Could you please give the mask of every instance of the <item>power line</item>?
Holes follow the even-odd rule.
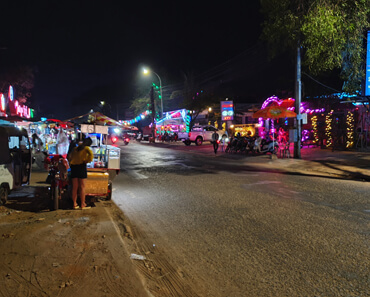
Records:
[[[342,92],[340,91],[339,91],[336,89],[330,87],[320,82],[309,75],[307,73],[303,72],[301,72],[312,80],[324,87],[328,88],[328,89],[338,92]]]

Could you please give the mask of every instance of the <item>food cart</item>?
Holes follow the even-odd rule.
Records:
[[[112,196],[112,184],[113,180],[120,170],[120,148],[116,146],[106,144],[107,142],[108,130],[108,126],[105,126],[93,124],[81,124],[81,132],[86,134],[92,138],[93,142],[91,146],[94,156],[93,161],[87,164],[87,172],[88,176],[85,185],[85,190],[86,196],[105,197],[110,200]]]
[[[93,161],[87,164],[87,178],[85,182],[85,195],[92,197],[103,197],[110,201],[112,194],[112,184],[113,180],[120,170],[120,148],[112,145],[107,145],[108,126],[105,126],[93,124],[81,124],[81,132],[92,138],[93,142],[91,148],[94,154]],[[58,209],[60,200],[66,196],[69,198],[71,197],[71,183],[66,173],[67,169],[64,163],[64,157],[56,154],[48,154],[45,162],[48,166],[49,170],[50,195],[53,202],[54,211]]]

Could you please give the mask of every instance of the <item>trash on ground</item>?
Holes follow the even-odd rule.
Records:
[[[130,259],[139,260],[145,260],[146,258],[146,257],[142,255],[132,254],[130,255]]]

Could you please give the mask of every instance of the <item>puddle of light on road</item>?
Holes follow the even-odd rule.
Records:
[[[149,177],[140,173],[137,170],[129,169],[124,170],[132,177],[136,179],[146,179]]]

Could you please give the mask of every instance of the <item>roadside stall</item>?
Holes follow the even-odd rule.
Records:
[[[74,124],[74,131],[76,139],[82,139],[82,134],[92,139],[91,149],[94,155],[93,160],[87,164],[87,178],[85,184],[85,192],[86,196],[95,197],[103,197],[109,200],[112,196],[112,182],[120,170],[120,148],[116,146],[108,144],[108,131],[109,125],[117,124],[118,122],[103,115],[97,112],[94,112],[63,121]],[[51,184],[51,196],[55,209],[59,209],[59,202],[61,198],[64,192],[68,197],[70,196],[71,184],[66,174],[62,173],[67,171],[63,163],[64,158],[60,158],[60,154],[49,154],[48,158],[50,159],[49,166],[49,173],[52,177]],[[75,120],[79,120],[88,117],[82,124],[76,123]]]
[[[85,195],[92,197],[103,197],[110,200],[112,196],[112,184],[115,177],[119,174],[120,168],[120,147],[105,144],[108,134],[108,126],[105,126],[93,124],[81,124],[79,132],[86,134],[87,137],[91,137],[92,141],[91,149],[94,155],[93,160],[87,164],[87,178],[85,184]],[[50,182],[51,186],[50,189],[51,197],[53,201],[53,207],[56,211],[59,207],[59,203],[63,193],[67,194],[68,198],[70,196],[71,184],[66,174],[67,170],[64,164],[64,158],[54,154],[52,155],[48,154],[48,158]]]

